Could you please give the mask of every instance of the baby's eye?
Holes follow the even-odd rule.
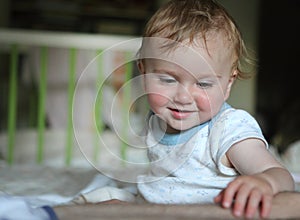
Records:
[[[175,79],[171,77],[161,76],[160,75],[159,79],[162,83],[166,83],[171,84],[169,83],[174,83],[177,81]]]
[[[198,81],[197,86],[204,89],[212,87],[212,83],[210,82],[199,82]]]

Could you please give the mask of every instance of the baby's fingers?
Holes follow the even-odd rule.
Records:
[[[223,189],[214,199],[214,202],[217,203],[221,203],[223,199],[224,191]]]
[[[263,197],[261,207],[261,217],[263,218],[267,218],[269,215],[271,211],[272,202],[273,196],[271,195],[266,195],[264,196]]]
[[[220,196],[222,201],[220,201],[222,206],[225,208],[230,208],[235,198],[236,194],[239,190],[241,186],[241,182],[237,181],[232,181],[234,182],[229,183],[226,189],[223,190]]]
[[[248,218],[253,218],[255,214],[256,214],[259,209],[260,204],[262,200],[262,195],[260,191],[255,189],[253,189],[249,195],[247,203],[247,206],[245,212],[245,216]]]
[[[251,194],[251,188],[249,188],[246,184],[242,184],[236,193],[235,197],[235,201],[233,209],[233,214],[236,216],[241,216],[245,214],[246,212],[249,199],[249,197]]]

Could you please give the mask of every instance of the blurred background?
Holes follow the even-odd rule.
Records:
[[[256,54],[258,62],[257,75],[249,80],[239,82],[235,85],[232,96],[229,101],[234,106],[246,109],[256,117],[261,125],[264,133],[269,142],[278,147],[281,152],[291,143],[300,139],[300,114],[299,71],[298,65],[300,56],[299,33],[300,21],[299,17],[300,5],[298,0],[273,1],[267,0],[219,0],[228,10],[236,20],[242,31],[247,46]],[[135,36],[140,36],[147,21],[157,8],[168,0],[157,0],[153,1],[143,0],[41,0],[0,0],[0,27],[73,32],[80,33],[93,33]],[[0,69],[1,73],[0,92],[0,130],[5,130],[7,122],[7,98],[9,55],[4,52],[0,52]],[[18,118],[27,117],[23,110],[28,103],[28,98],[22,92],[22,84],[19,91],[24,97],[18,99]]]

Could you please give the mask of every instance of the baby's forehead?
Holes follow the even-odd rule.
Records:
[[[191,43],[188,38],[182,42],[177,42],[169,39],[153,37],[149,38],[143,40],[143,45],[140,52],[141,52],[140,57],[141,59],[145,59],[150,58],[164,60],[170,62],[175,63],[193,72],[200,68],[210,72],[218,72],[231,69],[232,64],[233,60],[233,51],[230,47],[228,43],[221,38],[216,36],[206,38],[206,42],[203,38],[195,38]]]
[[[206,78],[206,79],[211,78],[209,79],[222,77],[223,74],[218,74],[214,72],[212,68],[207,68],[208,66],[206,65],[199,68],[200,64],[197,68],[192,64],[188,66],[183,66],[177,63],[170,62],[165,60],[155,59],[148,59],[144,62],[145,68],[145,72],[151,76],[151,73],[159,74],[176,78],[187,79],[188,81],[188,76],[191,76],[193,79],[198,80]]]

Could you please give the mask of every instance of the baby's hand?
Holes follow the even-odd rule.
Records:
[[[232,207],[233,213],[235,216],[240,217],[244,215],[247,218],[253,218],[257,211],[260,209],[260,215],[264,218],[268,216],[271,210],[272,201],[273,197],[273,192],[272,187],[268,181],[260,174],[256,175],[248,176],[241,176],[237,177],[234,181],[230,182],[226,188],[215,198],[215,202],[221,204],[224,208],[228,208]]]

